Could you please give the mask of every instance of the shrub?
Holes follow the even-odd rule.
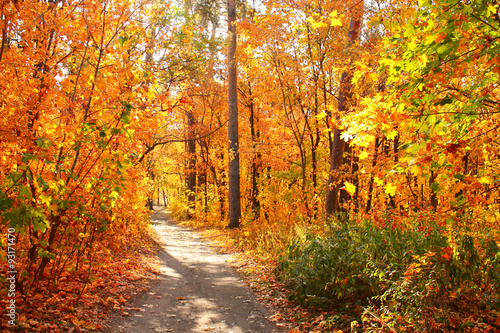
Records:
[[[500,252],[495,240],[488,236],[464,232],[448,233],[444,227],[415,225],[406,226],[391,224],[379,227],[368,221],[360,223],[332,224],[331,231],[322,237],[315,237],[312,233],[291,242],[283,255],[279,258],[278,275],[291,291],[290,298],[298,303],[315,306],[325,309],[355,302],[364,314],[365,330],[386,329],[390,327],[426,327],[427,323],[420,319],[428,309],[438,307],[456,307],[462,296],[471,301],[471,296],[486,292],[490,295],[498,294],[500,287]],[[482,302],[490,298],[482,296]]]
[[[339,300],[351,294],[355,294],[366,299],[378,294],[383,290],[388,281],[397,280],[415,255],[422,255],[429,251],[440,251],[441,247],[446,246],[446,237],[439,228],[430,228],[426,234],[416,229],[405,229],[400,227],[388,226],[380,228],[369,222],[359,224],[332,225],[331,232],[321,238],[317,238],[313,235],[308,235],[303,239],[293,241],[281,257],[278,269],[280,275],[284,282],[293,290],[292,297],[302,303],[319,300],[325,300],[327,304],[331,300]]]

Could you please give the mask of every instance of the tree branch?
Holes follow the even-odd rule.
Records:
[[[146,145],[147,149],[146,150],[141,156],[138,161],[139,163],[143,161],[147,154],[148,154],[154,150],[157,146],[160,146],[171,143],[186,142],[193,140],[199,140],[208,137],[216,132],[222,128],[226,124],[227,124],[228,120],[225,121],[225,122],[221,124],[222,125],[209,132],[201,136],[191,139],[174,139],[156,142],[151,145]]]

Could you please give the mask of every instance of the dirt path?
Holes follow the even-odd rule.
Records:
[[[137,297],[128,306],[140,311],[128,311],[131,316],[117,316],[112,321],[111,332],[129,332],[133,333],[150,332],[187,332],[266,333],[283,332],[265,317],[269,316],[266,308],[257,302],[250,288],[242,281],[240,276],[227,262],[231,255],[216,253],[199,235],[188,229],[178,226],[169,218],[164,210],[156,210],[151,217],[152,223],[161,240],[163,249],[159,254],[162,264],[158,281],[152,282],[152,291]]]

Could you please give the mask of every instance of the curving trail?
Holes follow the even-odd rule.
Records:
[[[128,332],[132,333],[153,332],[173,332],[177,333],[204,332],[245,333],[278,333],[283,331],[265,318],[269,315],[264,305],[258,303],[250,288],[242,281],[240,276],[227,262],[230,255],[217,253],[196,233],[190,230],[176,225],[167,215],[166,210],[157,210],[152,213],[151,220],[155,229],[159,236],[163,249],[159,253],[161,264],[159,279],[151,283],[152,291],[139,296],[130,303],[129,317],[119,315],[112,320],[111,333]]]

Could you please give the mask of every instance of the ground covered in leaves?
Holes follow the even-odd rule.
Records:
[[[166,274],[162,266],[160,238],[153,231],[146,231],[141,235],[103,246],[93,252],[93,265],[88,268],[91,274],[82,270],[66,272],[58,277],[57,283],[46,279],[26,293],[20,293],[16,301],[17,325],[14,329],[8,326],[4,316],[1,323],[1,332],[111,332],[113,325],[116,332],[116,318],[122,318],[120,322],[133,321],[141,309],[136,303],[142,298],[150,296],[160,303],[169,297],[158,294],[154,284]],[[345,303],[322,307],[294,302],[293,290],[278,277],[279,258],[274,253],[261,251],[248,245],[251,240],[246,229],[232,230],[185,221],[180,224],[196,230],[216,251],[222,254],[232,254],[227,261],[243,274],[245,283],[252,288],[258,301],[268,306],[267,317],[278,329],[288,333],[335,332],[362,332],[365,319],[381,327],[380,331],[395,332],[386,324],[387,320],[374,306],[373,311],[364,311],[355,296],[343,298]],[[481,290],[473,297],[464,291],[436,299],[435,306],[422,311],[422,319],[430,323],[436,332],[452,332],[454,327],[461,331],[465,326],[469,332],[500,332],[500,314],[495,304],[483,303]],[[174,297],[179,306],[184,306],[191,300],[179,293],[179,289],[168,295]],[[188,265],[186,272],[197,274],[197,267]],[[213,282],[206,288],[215,288],[217,282]],[[1,306],[5,309],[7,305],[4,297]],[[407,331],[412,332],[411,326],[407,326]],[[403,322],[404,318],[395,319]]]
[[[5,320],[7,316],[2,316],[1,327],[1,333],[14,331],[23,332],[72,332],[101,331],[107,320],[106,314],[111,309],[122,311],[128,299],[148,289],[148,281],[154,276],[152,269],[157,246],[149,234],[145,232],[137,237],[122,240],[96,250],[93,254],[93,265],[85,271],[79,270],[78,273],[69,271],[60,276],[57,282],[44,280],[25,293],[19,291],[16,298],[17,326],[13,327]],[[3,309],[7,306],[5,297],[0,301]]]

